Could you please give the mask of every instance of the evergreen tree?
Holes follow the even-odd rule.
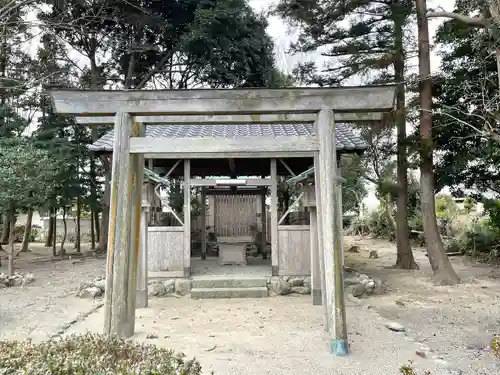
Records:
[[[342,157],[340,164],[341,175],[345,180],[342,184],[342,207],[344,213],[351,212],[358,212],[361,208],[362,200],[366,197],[367,193],[365,182],[363,179],[364,173],[364,167],[361,156],[354,154],[349,154]]]
[[[448,185],[456,195],[464,195],[464,189],[472,189],[478,192],[475,198],[480,199],[485,192],[493,192],[500,196],[500,172],[491,166],[500,164],[500,144],[491,136],[498,133],[497,126],[500,96],[497,75],[497,61],[489,46],[494,45],[495,35],[485,30],[471,27],[463,22],[452,20],[444,23],[437,31],[436,41],[443,51],[439,75],[434,78],[435,116],[434,142],[441,155],[436,162],[436,192]],[[483,1],[459,1],[454,12],[462,14],[480,12],[484,7]],[[488,132],[493,129],[493,134]]]
[[[36,69],[39,75],[43,74],[42,89],[39,101],[41,115],[38,120],[38,129],[33,133],[37,145],[51,154],[54,161],[60,166],[54,184],[54,188],[47,200],[45,209],[51,213],[47,246],[53,246],[55,254],[55,219],[58,209],[62,208],[63,213],[70,212],[75,200],[81,202],[79,198],[86,193],[83,184],[82,172],[88,163],[86,146],[90,141],[88,129],[77,125],[72,118],[56,114],[51,105],[49,90],[56,88],[69,88],[75,80],[75,75],[71,68],[70,62],[61,63],[66,53],[64,47],[50,33],[42,36],[42,42],[38,52],[38,63]],[[77,246],[79,250],[78,229],[77,231]],[[61,244],[61,252],[64,248],[64,244]]]
[[[9,274],[12,275],[13,271],[15,254],[14,249],[14,235],[15,215],[26,207],[32,207],[41,205],[48,197],[53,190],[53,183],[55,179],[57,164],[54,163],[48,152],[41,150],[32,142],[26,139],[12,138],[4,138],[0,140],[0,209],[10,213],[9,218],[10,222],[9,239]]]
[[[256,15],[245,0],[211,0],[200,2],[185,0],[174,2],[149,2],[108,0],[90,4],[75,0],[66,0],[40,16],[47,26],[70,45],[89,59],[88,76],[91,88],[101,88],[108,84],[112,87],[122,87],[140,89],[154,80],[156,85],[168,88],[186,88],[204,85],[210,87],[269,86],[274,65],[272,41],[265,31],[267,24],[264,18]]]
[[[92,89],[107,88],[125,88],[140,89],[154,83],[155,87],[176,88],[266,86],[271,85],[274,66],[273,45],[265,30],[267,26],[265,19],[255,14],[245,0],[210,0],[201,2],[186,0],[171,2],[149,2],[108,0],[91,3],[83,3],[77,0],[65,0],[57,3],[51,10],[40,15],[49,33],[55,33],[89,60],[80,82],[81,86]],[[102,220],[100,249],[104,251],[107,247],[107,228],[109,205],[105,197],[102,208]],[[95,158],[91,160],[91,201],[96,201],[97,194],[95,172],[100,167]],[[91,134],[93,142],[101,135],[96,127]]]
[[[419,268],[414,260],[409,241],[408,210],[408,192],[405,82],[406,62],[413,52],[410,27],[413,11],[413,2],[409,0],[380,2],[350,0],[346,1],[333,0],[318,2],[306,0],[281,0],[275,11],[290,22],[300,27],[299,41],[293,46],[293,50],[303,52],[322,50],[322,55],[329,58],[331,62],[322,68],[311,62],[299,65],[294,71],[302,81],[323,86],[334,86],[339,85],[354,77],[362,77],[373,83],[398,82],[395,122],[397,130],[397,237],[397,258],[396,267],[411,269]]]
[[[33,112],[32,94],[30,90],[36,86],[37,82],[32,74],[33,61],[27,50],[31,35],[30,31],[23,20],[28,9],[21,1],[3,1],[4,9],[1,20],[4,27],[0,28],[0,137],[20,136],[32,119],[29,115]]]
[[[36,110],[34,99],[35,92],[34,88],[37,84],[36,77],[32,74],[33,61],[27,51],[31,35],[29,29],[24,21],[28,7],[26,2],[12,0],[14,1],[0,1],[0,21],[2,26],[0,30],[0,139],[20,137],[29,125]],[[8,239],[11,221],[13,223],[12,213],[6,212],[0,212],[3,217],[3,229],[0,244],[5,244]]]

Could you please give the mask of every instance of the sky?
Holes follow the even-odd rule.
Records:
[[[276,48],[276,56],[279,67],[285,72],[290,72],[297,63],[301,62],[315,60],[319,66],[326,60],[318,53],[292,55],[287,52],[291,43],[297,40],[298,31],[289,27],[278,17],[268,17],[269,26],[267,31],[274,40]],[[439,8],[440,10],[453,11],[455,0],[428,0],[427,5],[429,9],[434,9]],[[368,195],[363,202],[366,208],[370,211],[378,208],[379,202],[375,195],[374,185],[368,186]],[[264,12],[269,9],[272,5],[277,3],[277,0],[249,0],[250,5],[258,12]],[[445,20],[441,19],[429,19],[429,29],[431,44],[438,26]],[[431,52],[431,70],[434,71],[440,66],[440,59],[434,48]],[[417,60],[412,65],[418,69]],[[414,32],[417,32],[416,27]],[[447,191],[442,192],[447,194]]]

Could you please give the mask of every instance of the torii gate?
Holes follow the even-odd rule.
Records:
[[[189,195],[190,159],[242,158],[271,158],[271,171],[275,171],[277,158],[313,158],[316,178],[316,195],[321,259],[324,265],[322,292],[328,313],[326,326],[331,328],[331,350],[337,355],[347,355],[348,349],[343,278],[342,249],[334,240],[343,234],[335,222],[343,213],[338,208],[341,197],[334,183],[337,177],[335,141],[334,143],[335,120],[366,118],[393,110],[396,86],[380,86],[326,88],[246,89],[147,90],[109,91],[55,90],[51,93],[54,107],[57,113],[79,116],[114,116],[115,136],[113,150],[105,312],[105,333],[126,337],[132,336],[135,329],[136,291],[140,230],[141,190],[145,158],[185,159],[185,191]],[[220,121],[231,124],[252,123],[313,123],[313,132],[308,136],[299,136],[224,138],[220,137],[179,139],[144,138],[144,125],[140,122],[163,116],[162,123],[212,123]],[[271,230],[272,246],[277,240],[277,217],[272,217],[274,225]],[[185,197],[185,204],[189,205],[189,199]],[[184,253],[189,257],[189,247]]]

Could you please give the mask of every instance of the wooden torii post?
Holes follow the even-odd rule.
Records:
[[[325,260],[323,249],[323,241],[322,226],[320,222],[318,226],[318,216],[321,220],[322,214],[321,199],[315,198],[321,194],[318,184],[320,183],[318,174],[313,167],[299,175],[290,179],[287,183],[296,183],[303,194],[303,199],[302,204],[310,212],[310,237],[311,259],[311,292],[313,305],[323,305],[324,311],[324,327],[327,333],[332,325],[332,315],[328,308],[327,298]],[[334,294],[335,298],[334,305],[336,313],[345,317],[345,313],[343,281],[337,276],[343,273],[343,252],[340,250],[343,248],[342,239],[343,234],[342,227],[343,216],[342,209],[342,202],[341,185],[344,180],[339,173],[334,179],[333,193],[334,209],[334,225],[333,229],[335,246],[333,267],[334,271]],[[337,156],[334,167],[338,169],[339,158]],[[337,321],[342,320],[335,317]],[[336,327],[336,329],[341,329],[341,327]]]
[[[339,200],[335,191],[335,182],[337,175],[334,137],[335,121],[346,121],[350,114],[355,121],[359,114],[390,112],[394,108],[395,85],[382,86],[323,88],[180,90],[152,90],[98,91],[56,90],[52,92],[53,106],[56,112],[69,115],[114,118],[114,136],[106,292],[105,315],[105,333],[126,337],[132,336],[134,332],[139,235],[141,231],[140,218],[143,158],[184,159],[185,183],[185,203],[189,204],[189,187],[192,181],[190,175],[190,162],[197,159],[221,159],[250,158],[270,159],[271,175],[276,176],[276,160],[283,158],[310,158],[314,160],[316,184],[317,222],[322,260],[325,270],[323,297],[332,325],[328,327],[331,336],[330,345],[335,355],[346,355],[348,351],[347,334],[343,292],[333,286],[342,284],[343,273],[336,270],[341,266],[342,250],[335,235],[339,225],[335,217]],[[141,116],[172,116],[171,124],[188,123],[214,123],[214,118],[228,124],[255,123],[313,123],[312,132],[309,136],[286,135],[277,137],[249,136],[242,138],[209,137],[168,139],[145,137]],[[273,213],[271,225],[272,260],[273,271],[278,270],[277,214]],[[189,276],[189,220],[185,220],[184,256],[186,264],[185,274]],[[277,204],[274,193],[273,204]]]

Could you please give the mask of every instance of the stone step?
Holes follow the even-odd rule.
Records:
[[[257,287],[235,288],[223,288],[220,287],[216,288],[195,288],[191,289],[191,299],[206,299],[229,298],[261,298],[268,297],[268,291],[267,287]]]
[[[267,279],[264,277],[259,278],[245,277],[230,278],[226,277],[216,277],[214,276],[210,277],[197,277],[192,279],[191,284],[191,288],[197,289],[210,288],[246,288],[267,287]]]

